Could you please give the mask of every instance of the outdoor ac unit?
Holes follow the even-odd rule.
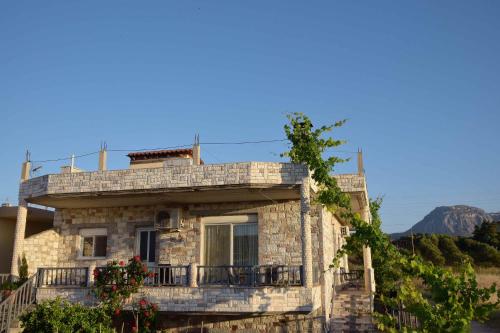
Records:
[[[181,229],[182,225],[182,216],[180,207],[175,209],[161,210],[156,213],[155,220],[155,229],[160,230],[173,231],[177,231]]]
[[[349,228],[346,226],[342,226],[341,229],[341,234],[344,238],[345,237],[349,236]]]

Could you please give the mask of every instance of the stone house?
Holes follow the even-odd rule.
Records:
[[[100,150],[98,171],[87,172],[71,167],[63,168],[61,174],[51,174],[28,179],[29,161],[24,163],[20,188],[14,255],[26,254],[31,274],[37,273],[37,301],[58,296],[81,302],[93,302],[89,289],[93,282],[90,272],[112,260],[126,260],[137,254],[158,274],[147,282],[139,294],[158,304],[162,315],[160,325],[174,332],[188,329],[270,331],[284,328],[288,331],[324,331],[334,324],[343,329],[349,324],[335,320],[334,313],[342,314],[342,299],[335,300],[335,286],[350,281],[347,257],[343,258],[340,269],[329,269],[332,259],[349,234],[348,226],[337,216],[313,203],[316,188],[306,166],[289,163],[253,162],[217,164],[204,164],[200,157],[200,146],[196,143],[192,149],[183,149],[130,153],[130,168],[122,170],[106,170],[106,150]],[[360,153],[357,173],[336,175],[341,189],[351,196],[353,208],[369,221],[368,197]],[[24,238],[27,206],[37,204],[54,208],[54,228],[29,240]],[[374,287],[370,248],[364,248],[364,269],[357,275],[361,280],[359,295],[370,302]],[[12,260],[12,274],[17,273],[17,260]]]

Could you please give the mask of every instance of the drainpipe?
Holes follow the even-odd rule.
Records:
[[[17,217],[14,238],[14,243],[12,255],[11,268],[10,274],[14,276],[18,276],[18,264],[22,254],[23,250],[27,217],[28,207],[27,203],[24,198],[20,194],[17,213]],[[30,154],[28,150],[26,153],[26,161],[22,164],[21,179],[21,183],[28,181],[31,167],[30,158]]]

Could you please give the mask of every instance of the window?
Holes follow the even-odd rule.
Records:
[[[94,229],[81,229],[80,232],[81,243],[80,252],[80,257],[85,258],[102,258],[106,257],[107,245],[107,229],[103,228],[98,228]]]
[[[141,260],[142,261],[148,264],[154,264],[156,260],[155,258],[156,244],[156,231],[151,228],[141,228],[137,229],[137,233],[136,240],[137,238],[136,251],[137,255],[139,255]]]
[[[210,266],[226,265],[247,266],[258,265],[258,234],[257,219],[255,215],[250,215],[246,216],[235,216],[213,217],[203,218],[205,224],[204,251],[205,265]]]

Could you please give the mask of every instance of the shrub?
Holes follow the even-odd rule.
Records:
[[[464,252],[466,252],[473,258],[476,265],[487,266],[500,266],[500,252],[493,247],[484,243],[471,239],[463,238],[458,239],[458,245],[460,249]]]
[[[423,258],[439,266],[443,266],[445,264],[445,260],[440,250],[436,245],[436,241],[434,238],[430,239],[429,237],[424,236],[419,239],[418,246],[418,250]]]
[[[443,256],[445,257],[446,263],[448,265],[454,266],[462,264],[466,261],[471,261],[471,258],[460,251],[455,242],[451,237],[442,234],[439,238],[439,248]]]
[[[59,298],[38,303],[33,310],[22,315],[20,318],[24,333],[54,332],[63,333],[110,333],[115,331],[111,327],[111,319],[102,307],[89,307],[76,303],[74,304]]]

